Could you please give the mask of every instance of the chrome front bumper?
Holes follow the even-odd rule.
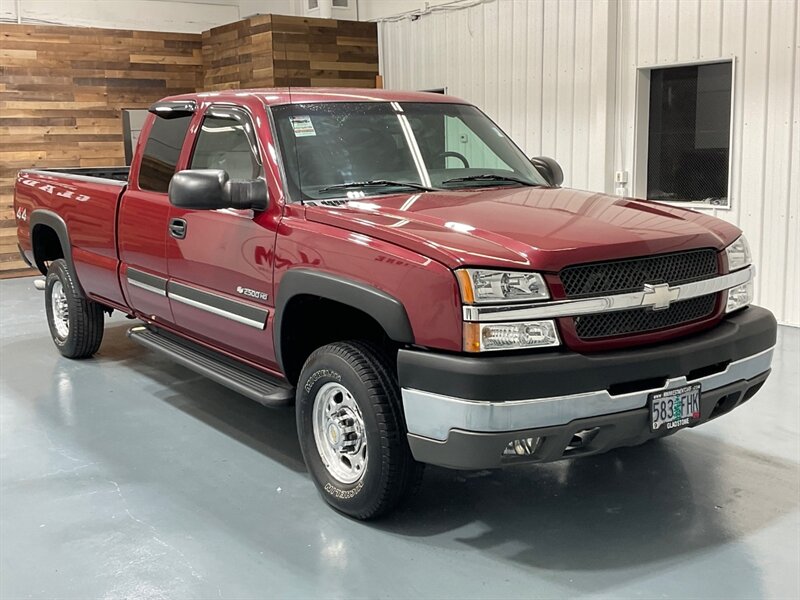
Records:
[[[539,439],[539,449],[525,459],[541,462],[600,452],[619,446],[634,445],[675,431],[651,431],[648,404],[649,394],[696,383],[701,385],[701,415],[695,426],[717,417],[748,401],[765,382],[770,370],[778,326],[771,312],[755,305],[728,316],[708,331],[662,344],[583,355],[566,349],[495,356],[457,355],[402,348],[398,354],[398,375],[410,447],[416,460],[454,468],[490,468],[513,462],[503,451],[509,443],[521,439]],[[577,448],[572,437],[583,437],[591,430],[591,440]]]
[[[567,395],[511,401],[490,401],[470,400],[413,389],[402,388],[402,397],[408,433],[440,441],[446,440],[451,430],[492,433],[513,431],[560,425],[579,419],[622,412],[645,407],[651,393],[683,386],[689,383],[701,383],[701,393],[712,391],[738,381],[752,379],[770,369],[775,346],[754,355],[732,362],[722,371],[690,380],[682,376],[667,379],[665,385],[625,394],[611,395],[607,389]],[[636,365],[631,363],[631,370],[635,374]]]

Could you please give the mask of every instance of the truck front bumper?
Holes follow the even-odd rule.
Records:
[[[769,374],[778,327],[772,313],[760,307],[751,307],[727,318],[711,330],[691,337],[651,347],[587,355],[566,351],[500,356],[447,355],[415,350],[401,350],[398,357],[398,369],[409,442],[414,456],[419,461],[459,469],[491,468],[522,462],[544,462],[608,451],[615,447],[640,444],[649,439],[673,433],[676,429],[650,432],[648,395],[692,383],[701,383],[700,416],[693,427],[732,410],[754,395]]]

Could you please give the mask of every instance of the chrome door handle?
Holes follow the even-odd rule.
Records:
[[[187,229],[187,224],[185,220],[180,218],[172,218],[169,223],[169,231],[171,236],[178,239],[182,239],[185,238]]]

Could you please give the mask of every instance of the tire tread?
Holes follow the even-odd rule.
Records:
[[[49,281],[54,277],[60,280],[65,291],[70,308],[70,321],[69,334],[64,344],[56,344],[60,352],[68,358],[81,359],[93,356],[100,347],[104,332],[104,320],[103,307],[99,304],[84,297],[74,277],[64,259],[58,259],[49,265],[47,277]],[[48,312],[51,310],[49,297],[50,285],[46,286]],[[51,322],[51,334],[56,338]],[[53,317],[48,313],[49,319]]]
[[[309,362],[324,354],[336,355],[352,367],[368,391],[378,425],[381,448],[380,453],[370,452],[372,459],[380,457],[383,476],[380,489],[370,505],[352,516],[362,520],[375,519],[387,513],[414,495],[421,483],[424,466],[413,459],[405,437],[406,428],[402,412],[398,385],[388,357],[377,345],[364,341],[356,340],[329,344],[318,349],[308,358]]]

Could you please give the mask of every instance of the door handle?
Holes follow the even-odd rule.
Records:
[[[185,220],[181,218],[172,218],[169,223],[169,232],[171,236],[178,239],[182,239],[186,237],[187,224]]]

